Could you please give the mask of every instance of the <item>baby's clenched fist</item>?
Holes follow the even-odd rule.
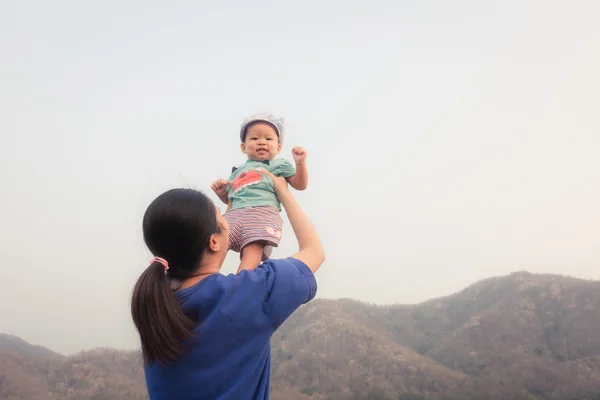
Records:
[[[292,154],[295,162],[297,164],[304,164],[307,156],[307,152],[303,147],[299,146],[295,146],[292,150]]]

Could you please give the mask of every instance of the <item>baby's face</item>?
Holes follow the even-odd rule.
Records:
[[[270,124],[258,122],[251,125],[246,131],[245,141],[241,145],[241,149],[243,153],[247,154],[248,158],[255,161],[259,161],[272,160],[280,153],[281,147],[278,136],[274,128]]]

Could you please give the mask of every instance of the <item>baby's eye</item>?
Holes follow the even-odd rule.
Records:
[[[268,141],[269,139],[269,141],[273,139],[271,138],[267,138]]]

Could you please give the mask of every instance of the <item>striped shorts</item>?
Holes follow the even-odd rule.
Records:
[[[246,245],[257,241],[265,241],[262,258],[263,261],[269,258],[274,247],[278,247],[281,238],[283,221],[278,210],[272,207],[264,206],[262,207],[248,207],[233,209],[224,214],[224,217],[227,221],[229,225],[229,249],[239,253],[241,259],[241,252]]]

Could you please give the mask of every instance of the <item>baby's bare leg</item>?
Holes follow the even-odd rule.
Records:
[[[249,244],[242,249],[241,262],[239,267],[236,273],[238,273],[245,269],[252,270],[256,268],[261,263],[262,259],[263,251],[266,243],[263,241],[258,241]]]

